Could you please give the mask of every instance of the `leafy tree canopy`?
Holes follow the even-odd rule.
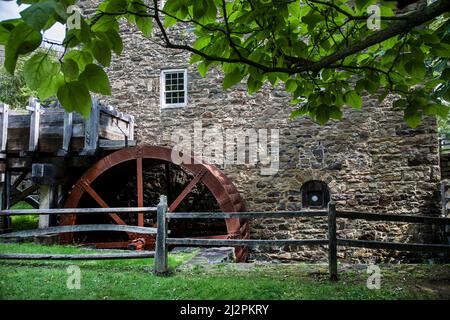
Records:
[[[11,107],[15,109],[25,109],[28,103],[29,97],[38,94],[30,89],[25,82],[23,68],[25,58],[21,58],[17,63],[16,71],[14,75],[9,74],[3,67],[0,67],[0,102],[8,104]]]
[[[41,51],[33,55],[24,65],[24,77],[30,88],[37,91],[41,99],[56,95],[67,110],[74,110],[87,116],[89,112],[90,93],[110,94],[109,80],[103,68],[110,66],[112,53],[120,55],[123,48],[118,22],[123,19],[134,25],[154,43],[170,48],[192,51],[191,63],[197,63],[199,72],[204,76],[211,66],[219,65],[225,74],[223,86],[228,88],[244,80],[250,94],[259,90],[266,81],[274,85],[284,82],[286,91],[292,94],[292,103],[298,106],[291,116],[308,115],[323,125],[330,119],[341,119],[343,107],[361,108],[363,94],[382,92],[380,100],[390,93],[398,94],[394,106],[404,111],[405,121],[412,127],[417,126],[424,115],[437,115],[446,119],[449,110],[442,100],[450,100],[449,80],[450,76],[450,0],[435,0],[403,15],[396,10],[397,1],[357,0],[166,0],[162,8],[160,0],[103,0],[92,17],[81,17],[77,28],[70,28],[63,42],[67,52],[57,61]],[[32,5],[21,12],[21,18],[0,22],[0,44],[6,45],[5,68],[13,74],[19,56],[35,51],[43,41],[41,33],[58,21],[64,24],[75,19],[70,7],[76,0],[18,0],[18,4],[25,3]],[[175,41],[172,32],[174,25],[188,25],[195,28],[195,42],[191,45]],[[380,13],[378,25],[375,14]]]

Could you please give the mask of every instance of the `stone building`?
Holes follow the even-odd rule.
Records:
[[[439,192],[440,176],[437,126],[435,118],[426,118],[417,129],[410,129],[404,121],[402,111],[393,109],[390,96],[380,103],[377,96],[364,96],[362,110],[346,108],[342,121],[331,121],[323,127],[306,117],[289,120],[293,106],[289,103],[290,97],[280,85],[273,89],[269,84],[253,95],[248,94],[244,83],[227,90],[222,89],[222,73],[216,69],[210,70],[204,78],[196,71],[196,65],[189,65],[190,53],[162,48],[144,37],[132,27],[123,23],[121,32],[124,42],[124,51],[120,57],[115,57],[108,71],[112,86],[112,96],[101,98],[106,102],[135,117],[137,143],[173,147],[172,133],[179,129],[193,130],[195,123],[201,123],[202,128],[237,129],[277,129],[279,134],[279,168],[275,175],[262,175],[261,164],[252,164],[219,166],[237,187],[246,203],[248,211],[274,211],[273,219],[251,221],[251,237],[264,239],[305,238],[326,238],[326,224],[324,219],[277,219],[276,210],[300,210],[305,207],[326,205],[328,199],[335,201],[338,209],[357,210],[368,212],[439,214]],[[406,241],[436,241],[433,233],[413,225],[388,223],[374,224],[356,220],[339,222],[338,228],[340,236],[355,239],[395,240]],[[280,259],[317,261],[326,259],[326,250],[322,248],[285,248],[256,249],[251,252],[251,259]],[[339,250],[340,257],[353,261],[377,259],[386,261],[409,256],[408,254],[391,254],[363,249]],[[161,84],[170,84],[172,77],[179,86],[175,94],[165,95]],[[173,32],[175,39],[188,41],[193,37],[188,29]]]

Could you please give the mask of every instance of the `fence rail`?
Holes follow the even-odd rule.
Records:
[[[32,237],[42,235],[71,232],[115,231],[128,232],[139,234],[156,234],[157,228],[152,228],[124,225],[104,225],[98,224],[96,225],[82,225],[66,226],[50,227],[42,229],[26,230],[0,235],[0,238],[11,238]],[[131,252],[95,254],[24,254],[20,253],[10,254],[0,254],[0,259],[5,260],[95,260],[118,259],[126,259],[151,258],[155,255],[154,251],[146,251],[144,252]],[[92,214],[109,214],[113,213],[120,214],[155,212],[157,207],[123,207],[121,208],[76,208],[54,209],[31,209],[9,210],[0,210],[0,216],[41,215]]]
[[[385,214],[366,213],[353,211],[337,211],[334,203],[329,203],[327,210],[282,211],[278,212],[182,212],[168,213],[167,196],[161,196],[158,207],[110,208],[43,209],[9,210],[0,210],[0,216],[23,215],[108,214],[112,213],[121,214],[157,212],[157,228],[149,228],[133,226],[103,225],[87,225],[69,226],[68,230],[63,230],[64,227],[52,227],[44,229],[20,231],[33,237],[36,232],[40,234],[67,232],[90,231],[97,231],[103,229],[110,231],[130,231],[138,233],[156,234],[156,242],[155,251],[147,252],[113,254],[109,253],[103,254],[1,254],[0,259],[72,260],[103,259],[130,259],[154,257],[154,268],[156,274],[168,274],[168,245],[215,246],[245,246],[249,247],[260,246],[328,246],[329,278],[335,282],[338,278],[338,267],[337,255],[339,246],[402,251],[437,252],[450,253],[450,245],[440,244],[409,243],[386,242],[367,240],[341,239],[337,237],[337,219],[361,219],[369,221],[384,221],[441,225],[450,225],[450,218],[425,216],[421,215]],[[222,219],[237,218],[250,219],[273,218],[297,218],[299,217],[313,218],[320,217],[326,217],[328,230],[323,239],[292,239],[272,240],[250,239],[209,239],[187,238],[169,238],[168,221],[172,219]]]
[[[167,200],[166,196],[162,196],[157,210],[157,222],[158,226],[155,255],[155,273],[165,275],[168,271],[167,259],[168,255],[168,245],[215,246],[282,246],[286,245],[297,246],[328,246],[329,275],[332,281],[338,281],[338,263],[337,259],[338,247],[342,246],[349,247],[359,247],[373,249],[381,249],[401,251],[437,252],[450,253],[450,245],[440,244],[408,243],[386,242],[367,240],[342,239],[337,237],[337,219],[361,219],[369,221],[383,221],[426,224],[443,225],[450,225],[450,218],[425,216],[421,215],[385,214],[367,213],[352,211],[336,211],[335,203],[329,203],[327,210],[267,212],[237,212],[233,213],[217,212],[185,212],[167,213]],[[325,239],[293,239],[271,240],[235,239],[207,239],[185,238],[168,238],[167,221],[173,219],[202,219],[235,218],[255,219],[262,218],[295,218],[304,217],[310,218],[321,217],[327,217],[328,232]]]

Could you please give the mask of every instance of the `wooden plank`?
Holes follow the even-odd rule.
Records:
[[[3,210],[0,210],[0,216],[11,215],[44,215],[48,214],[52,215],[69,214],[108,214],[112,212],[117,213],[127,213],[152,212],[156,212],[157,207],[144,207],[140,208],[134,207],[120,207],[116,208],[75,208],[53,209],[38,209],[40,210],[32,209]]]
[[[0,152],[6,152],[7,144],[8,131],[9,113],[9,106],[6,104],[0,104]]]
[[[262,240],[240,239],[206,239],[184,238],[167,238],[166,243],[170,245],[181,245],[204,246],[252,246],[250,247],[259,246],[284,246],[288,245],[295,246],[322,246],[328,245],[328,240],[324,239],[290,240]]]
[[[39,186],[37,185],[33,185],[20,192],[14,194],[11,204],[12,206],[19,202],[24,200],[33,193],[39,189]]]
[[[450,218],[436,217],[419,215],[387,214],[380,214],[368,213],[349,211],[336,211],[337,218],[356,219],[361,219],[371,221],[394,221],[398,222],[419,223],[441,225],[450,225]]]
[[[285,211],[263,212],[234,212],[230,213],[226,212],[178,212],[168,213],[167,216],[168,219],[180,218],[185,219],[212,219],[221,218],[225,219],[232,218],[284,218],[307,217],[327,217],[327,211],[318,210],[316,211]]]
[[[37,100],[36,98],[29,97],[29,105],[27,109],[30,111],[30,119],[29,144],[28,151],[33,152],[37,150],[39,141],[39,135],[40,121],[41,115],[40,104]]]
[[[58,155],[63,156],[67,155],[70,149],[70,143],[72,138],[73,128],[73,113],[71,112],[65,112],[64,114],[63,135],[63,141],[62,148],[58,151]]]
[[[96,152],[98,143],[99,125],[99,104],[98,100],[94,99],[91,106],[91,112],[89,118],[85,123],[85,140],[84,149],[79,154],[86,155],[92,155]]]
[[[52,208],[55,200],[55,191],[53,186],[51,185],[41,185],[39,189],[39,208],[42,209],[48,209]],[[38,225],[39,229],[47,229],[50,225],[50,215],[40,215]]]
[[[157,231],[155,251],[155,273],[158,275],[165,275],[168,271],[168,244],[166,240],[168,232],[167,231],[167,221],[166,217],[167,209],[167,197],[163,195],[160,196],[160,201],[157,208]]]
[[[71,260],[95,260],[118,259],[129,259],[150,258],[154,257],[154,251],[141,251],[139,252],[110,253],[96,254],[0,254],[0,259],[7,260]]]
[[[142,152],[139,152],[140,156],[138,157],[136,161],[137,169],[136,176],[137,174],[137,206],[139,207],[143,207],[144,205],[144,201],[143,170],[143,165]],[[142,213],[138,213],[138,225],[140,226],[144,226],[144,214]]]
[[[28,174],[30,172],[22,172],[15,180],[13,184],[12,185],[13,189],[17,189],[19,186],[24,180]]]
[[[44,235],[67,233],[78,232],[91,232],[106,231],[125,232],[141,234],[156,234],[157,230],[154,228],[141,227],[128,225],[104,224],[88,224],[84,225],[74,225],[66,226],[46,227],[48,228],[19,231],[6,234],[0,235],[1,238],[21,238],[34,237]]]
[[[123,140],[110,140],[100,139],[99,142],[99,147],[100,149],[109,150],[116,150],[121,149],[126,147],[131,147],[136,146],[136,141],[132,140],[128,140],[127,142]]]
[[[330,281],[338,281],[337,268],[337,246],[336,223],[336,206],[334,202],[330,202],[328,205],[328,251],[329,269]]]
[[[405,243],[385,242],[376,241],[344,239],[338,238],[337,242],[339,246],[357,247],[373,249],[385,249],[397,251],[407,251],[430,252],[435,252],[450,253],[450,245],[438,244]]]

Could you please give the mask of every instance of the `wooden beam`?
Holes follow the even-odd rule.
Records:
[[[84,180],[81,180],[81,185],[85,190],[101,207],[105,208],[109,208],[109,206],[88,183]],[[122,225],[126,225],[126,223],[115,213],[109,213],[109,214],[114,221],[118,224]]]
[[[344,239],[338,238],[337,242],[339,246],[356,247],[372,249],[385,249],[399,251],[407,251],[430,252],[435,252],[450,253],[450,245],[438,244],[407,243],[383,242],[379,241],[359,240]]]
[[[23,201],[30,195],[39,189],[39,186],[37,185],[31,185],[31,186],[24,190],[15,192],[13,197],[11,203],[12,206],[21,201]]]
[[[39,189],[39,195],[40,203],[39,208],[42,209],[49,209],[53,207],[54,200],[55,194],[54,189],[52,185],[41,185]],[[41,229],[45,229],[49,227],[50,225],[50,216],[48,215],[40,215],[39,218],[38,227]]]
[[[203,219],[215,219],[246,218],[284,218],[307,217],[327,217],[327,211],[317,211],[292,211],[258,212],[195,212],[178,212],[168,213],[167,216],[168,219],[194,219],[198,218]]]
[[[203,177],[207,172],[207,170],[202,169],[202,170],[197,173],[197,174],[189,183],[173,202],[170,206],[168,210],[168,212],[173,212],[187,195],[191,192],[198,182],[200,182]]]
[[[62,147],[57,153],[58,156],[65,156],[68,154],[70,147],[70,143],[72,138],[73,128],[73,113],[71,112],[66,112],[64,113],[63,136],[63,143]]]
[[[140,251],[138,252],[110,253],[96,254],[31,254],[0,254],[0,259],[7,260],[95,260],[118,259],[131,259],[146,258],[150,258],[154,257],[154,251]]]
[[[51,215],[74,214],[108,214],[112,212],[119,213],[125,213],[152,212],[156,212],[157,208],[155,207],[144,207],[140,208],[130,207],[126,207],[112,208],[109,207],[105,208],[74,208],[52,209],[41,209],[37,210],[33,209],[2,210],[0,212],[0,216],[5,216],[9,215],[13,216],[22,215]]]
[[[9,113],[9,105],[0,103],[0,153],[5,153],[7,149],[7,135],[8,131]]]
[[[29,230],[21,231],[0,235],[0,238],[20,238],[35,237],[45,235],[66,233],[79,232],[93,232],[102,231],[129,232],[139,234],[156,234],[157,230],[154,228],[141,227],[128,225],[104,224],[88,224],[84,225],[76,225],[64,226],[48,227],[40,229]]]
[[[99,133],[99,109],[100,109],[98,100],[94,99],[92,101],[91,110],[89,118],[85,122],[85,138],[84,149],[79,153],[82,155],[91,155],[95,154],[98,145]]]
[[[336,211],[337,218],[356,219],[361,219],[371,221],[391,221],[413,223],[419,223],[441,225],[450,225],[450,218],[437,217],[420,215],[393,214],[382,214],[368,213],[349,211]]]
[[[124,140],[113,140],[99,139],[99,147],[100,149],[109,150],[116,150],[121,149],[127,147],[131,147],[136,146],[136,141],[132,140],[128,140],[126,143]]]
[[[30,172],[24,171],[26,172],[23,172],[17,177],[12,186],[14,188],[12,189],[17,189],[22,181],[24,181],[24,180],[29,173]]]
[[[139,207],[143,207],[144,205],[144,199],[143,172],[142,163],[143,161],[142,156],[142,152],[140,152],[140,156],[137,159],[137,173],[136,171],[137,177],[137,206]],[[144,214],[139,212],[138,217],[138,225],[140,226],[144,226]]]
[[[28,150],[29,152],[33,152],[37,151],[39,140],[40,115],[41,114],[40,109],[40,104],[36,98],[30,97],[29,100],[29,105],[27,109],[30,111],[30,127],[29,146]]]
[[[181,245],[204,246],[284,246],[288,245],[293,246],[323,246],[328,245],[328,240],[324,239],[296,240],[260,240],[238,239],[205,239],[183,238],[167,238],[166,243],[170,245]]]

